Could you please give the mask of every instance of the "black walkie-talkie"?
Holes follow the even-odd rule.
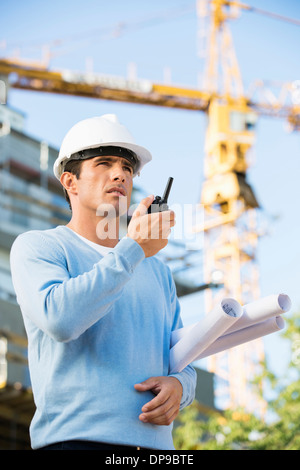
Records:
[[[153,202],[149,208],[148,209],[148,213],[152,213],[161,212],[169,210],[168,206],[167,204],[169,195],[173,182],[173,178],[169,177],[165,190],[165,191],[162,197],[158,196],[156,196]]]

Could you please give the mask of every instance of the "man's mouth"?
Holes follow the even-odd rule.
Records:
[[[107,190],[107,193],[112,194],[118,196],[126,196],[126,192],[124,188],[119,186],[115,186],[110,188]]]

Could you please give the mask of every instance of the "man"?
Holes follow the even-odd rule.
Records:
[[[28,337],[29,364],[36,409],[30,430],[32,447],[36,449],[125,449],[131,448],[172,449],[172,423],[180,409],[192,402],[195,388],[195,371],[189,366],[178,374],[168,375],[170,337],[172,330],[182,327],[179,305],[170,271],[154,255],[167,245],[169,232],[175,221],[174,213],[170,211],[148,215],[148,208],[153,200],[153,196],[146,197],[134,212],[126,237],[119,240],[119,222],[125,206],[129,207],[133,178],[152,157],[147,150],[135,144],[131,135],[113,114],[80,121],[66,134],[53,172],[60,179],[72,210],[72,217],[67,225],[44,231],[30,231],[19,236],[11,249],[11,265],[13,281]]]

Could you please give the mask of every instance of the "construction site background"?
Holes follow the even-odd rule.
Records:
[[[185,323],[191,323],[210,311],[220,298],[231,295],[243,303],[270,293],[284,291],[290,295],[296,310],[300,304],[299,285],[299,188],[300,68],[296,54],[300,31],[300,8],[297,2],[242,2],[219,0],[200,0],[183,3],[166,0],[157,7],[155,1],[136,9],[136,2],[119,2],[117,11],[107,4],[96,13],[89,1],[83,10],[76,2],[56,2],[42,6],[33,0],[14,10],[14,1],[3,9],[4,26],[0,38],[0,367],[0,449],[29,449],[28,428],[34,409],[26,358],[26,336],[10,277],[9,253],[12,242],[18,234],[34,228],[45,229],[68,222],[70,214],[59,184],[53,176],[52,168],[64,132],[75,122],[87,116],[115,112],[135,131],[135,137],[151,149],[154,156],[153,164],[136,183],[134,197],[137,201],[147,192],[160,194],[167,178],[172,173],[175,182],[171,202],[200,204],[205,213],[204,224],[189,228],[200,235],[199,247],[191,249],[186,240],[171,244],[161,256],[171,267],[179,294]],[[269,339],[256,341],[245,347],[227,351],[199,364],[198,399],[204,409],[221,408],[232,410],[237,406],[265,417],[268,405],[261,393],[263,383],[253,385],[254,378],[261,373],[261,364],[267,352],[271,368],[280,374],[289,362],[290,347],[275,335]],[[54,21],[46,29],[44,20],[47,14]]]

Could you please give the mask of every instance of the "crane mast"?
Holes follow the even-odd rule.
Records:
[[[247,172],[249,163],[248,156],[254,141],[254,130],[247,127],[252,124],[256,117],[248,107],[217,100],[210,104],[208,112],[208,125],[205,143],[205,156],[204,160],[205,174],[200,201],[204,208],[205,220],[203,228],[205,232],[204,261],[204,282],[208,284],[219,282],[224,286],[216,291],[211,289],[205,291],[205,309],[207,315],[222,298],[233,297],[243,305],[260,297],[259,280],[259,272],[257,262],[257,248],[259,233],[257,223],[256,210],[259,206],[255,193],[247,180]],[[262,338],[252,342],[208,358],[208,369],[216,374],[219,384],[216,388],[224,407],[240,406],[257,410],[258,396],[250,382],[258,372],[264,355]]]
[[[209,23],[209,36],[203,89],[212,95],[207,112],[208,120],[205,142],[204,177],[200,202],[204,207],[205,221],[202,229],[205,233],[204,262],[204,283],[220,282],[223,287],[217,291],[210,289],[205,291],[205,309],[207,316],[222,298],[232,297],[238,300],[242,305],[259,297],[259,275],[256,252],[258,240],[258,231],[255,211],[259,205],[253,190],[247,179],[251,150],[255,140],[254,129],[257,116],[248,105],[243,93],[243,85],[231,35],[226,23],[227,18],[232,17],[227,1],[221,0],[212,0],[208,5],[199,0],[197,11],[200,16],[206,16]],[[253,342],[223,352],[208,358],[208,370],[215,373],[217,379],[216,398],[221,408],[243,407],[252,411],[257,410],[264,414],[265,405],[256,390],[251,384],[264,357],[264,352],[262,338]]]

